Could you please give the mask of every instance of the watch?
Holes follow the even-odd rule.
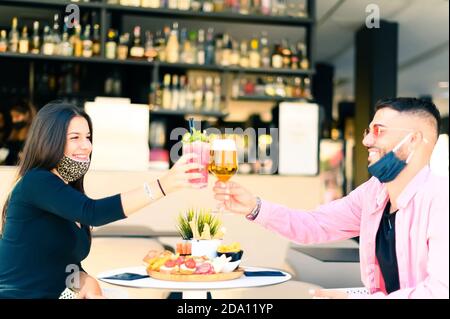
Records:
[[[256,197],[256,201],[257,201],[256,207],[252,210],[252,212],[246,215],[246,217],[247,219],[252,221],[255,220],[259,213],[261,208],[261,199],[258,197]]]

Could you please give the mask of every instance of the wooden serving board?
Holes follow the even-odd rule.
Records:
[[[188,282],[203,282],[220,281],[231,280],[239,278],[244,274],[244,270],[241,268],[239,268],[229,273],[205,274],[193,274],[189,275],[179,274],[170,274],[162,273],[158,271],[153,271],[147,270],[149,276],[155,279],[171,281]]]

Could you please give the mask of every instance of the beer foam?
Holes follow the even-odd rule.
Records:
[[[212,150],[234,151],[236,151],[236,145],[234,140],[230,139],[214,139],[212,143]]]

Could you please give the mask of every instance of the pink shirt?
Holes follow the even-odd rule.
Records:
[[[426,165],[410,182],[397,199],[396,228],[396,250],[399,273],[400,289],[387,296],[382,275],[375,254],[376,236],[384,208],[389,199],[386,187],[373,177],[343,198],[321,206],[312,212],[294,210],[262,200],[261,210],[255,221],[266,228],[277,232],[297,243],[306,244],[313,244],[346,239],[360,236],[360,265],[362,281],[371,294],[371,298],[449,298],[449,178],[434,175]]]

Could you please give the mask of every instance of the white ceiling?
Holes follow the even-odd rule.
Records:
[[[316,61],[327,62],[335,65],[335,79],[336,83],[335,96],[336,103],[345,98],[353,99],[354,81],[354,37],[357,30],[364,25],[366,17],[366,5],[375,4],[379,6],[381,19],[399,23],[399,50],[398,63],[399,67],[398,84],[398,96],[408,96],[431,95],[443,114],[448,114],[448,88],[440,88],[438,83],[444,81],[449,82],[449,0],[317,0],[317,36],[316,49],[317,57]]]

